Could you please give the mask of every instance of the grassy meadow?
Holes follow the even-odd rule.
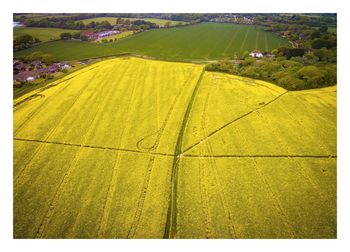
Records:
[[[14,238],[336,238],[336,86],[314,90],[288,91],[267,82],[231,75],[204,71],[204,65],[150,60],[129,57],[123,57],[102,61],[88,66],[14,100]],[[102,45],[59,41],[42,45],[59,45],[63,48],[55,53],[67,55],[76,50],[82,58],[93,54],[92,48],[103,48],[105,54],[136,46],[140,36],[144,39],[145,51],[163,56],[219,57],[224,47],[228,55],[239,49],[260,46],[272,47],[282,41],[274,37],[265,40],[270,34],[244,26],[221,25],[214,28],[211,23],[178,29],[173,33],[184,36],[177,37],[163,31],[151,31],[127,38],[113,45]],[[176,43],[186,43],[183,52],[176,51]],[[173,45],[174,49],[160,47],[164,42]],[[90,50],[79,50],[80,45],[89,46]],[[212,29],[213,36],[206,36],[207,29]],[[197,39],[199,44],[189,43],[190,39]],[[159,44],[152,44],[156,37],[160,40]],[[243,36],[239,43],[235,40]]]
[[[255,49],[259,49],[263,51],[270,51],[281,46],[289,46],[288,41],[272,33],[266,32],[260,27],[248,25],[209,23],[204,23],[183,27],[177,27],[169,29],[159,29],[147,31],[127,37],[116,42],[102,45],[98,45],[87,42],[71,41],[56,41],[20,51],[16,52],[14,56],[27,55],[36,51],[52,54],[59,60],[77,60],[92,57],[99,57],[121,53],[130,53],[154,57],[171,60],[197,60],[217,59],[239,55],[246,51],[250,52]]]
[[[55,40],[60,39],[60,34],[66,32],[71,32],[69,33],[75,32],[79,32],[79,30],[72,30],[55,28],[51,28],[31,27],[18,27],[13,29],[14,33],[13,32],[14,37],[27,34],[31,35],[32,37],[40,39],[40,41],[45,42],[52,40]]]

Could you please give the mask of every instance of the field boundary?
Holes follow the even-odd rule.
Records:
[[[258,111],[263,108],[267,106],[275,101],[280,98],[287,93],[289,92],[287,91],[277,96],[273,99],[263,105],[244,114],[232,120],[218,128],[210,133],[204,138],[203,138],[190,146],[187,148],[181,153],[182,155],[190,150],[201,143],[206,140],[210,137],[219,132],[228,126],[253,113],[254,112]]]

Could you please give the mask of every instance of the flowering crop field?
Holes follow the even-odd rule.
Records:
[[[336,238],[336,87],[301,91],[287,91],[270,83],[221,73],[205,72],[203,65],[157,61],[128,57],[123,57],[99,62],[77,71],[40,89],[14,99],[14,238]]]
[[[76,41],[55,41],[15,52],[15,57],[29,55],[34,52],[39,52],[51,54],[58,60],[78,60],[96,57],[115,55],[125,53],[154,57],[169,60],[178,60],[182,61],[197,60],[220,59],[241,55],[245,52],[250,52],[257,49],[263,52],[272,50],[283,46],[287,47],[291,46],[288,40],[273,33],[265,31],[262,27],[250,25],[214,23],[201,23],[203,24],[190,25],[183,27],[177,27],[166,29],[158,29],[150,30],[139,33],[120,39],[116,42],[96,44],[96,43]]]

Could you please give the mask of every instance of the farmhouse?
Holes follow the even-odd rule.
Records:
[[[33,69],[40,69],[44,66],[42,66],[42,62],[40,60],[37,60],[33,61],[30,65],[30,67]]]
[[[31,81],[35,79],[40,77],[40,72],[36,71],[24,71],[14,75],[13,78],[14,81],[19,81],[17,82],[24,81]]]
[[[252,51],[249,55],[252,57],[259,58],[263,57],[263,55],[259,50],[256,50]]]
[[[27,70],[26,69],[26,65],[23,63],[19,61],[15,61],[13,64],[13,72],[16,73],[23,71]]]
[[[89,39],[96,40],[96,39],[100,39],[113,35],[122,33],[120,32],[122,31],[115,30],[111,30],[109,31],[105,31],[96,33],[88,31],[83,33],[83,35],[85,35],[89,37]]]

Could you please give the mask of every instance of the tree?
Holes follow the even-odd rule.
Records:
[[[166,22],[164,26],[167,28],[171,27],[171,22],[167,21],[169,22]]]
[[[276,55],[274,56],[278,55],[278,49],[273,49],[271,52],[271,54]]]
[[[323,47],[327,47],[325,48],[329,49],[336,46],[336,41],[331,40],[319,39],[315,39],[312,43],[312,48],[315,49],[321,49]]]
[[[83,41],[88,41],[89,39],[89,37],[85,35],[81,34],[80,39]]]
[[[320,27],[319,30],[319,31],[323,33],[327,32],[328,28],[328,26],[324,25]]]
[[[250,66],[243,68],[243,70],[241,72],[242,75],[255,78],[261,77],[260,76],[259,68],[254,66]]]
[[[47,64],[50,64],[56,61],[55,57],[53,55],[49,54],[43,54],[41,57],[42,61]]]
[[[326,73],[326,72],[322,70],[315,66],[306,66],[302,68],[297,72],[297,77],[305,81],[308,88],[313,88],[320,87],[325,85],[325,80],[324,80]]]
[[[321,36],[321,32],[319,31],[314,31],[311,35],[312,40],[313,39],[322,37]]]
[[[32,36],[28,34],[23,34],[25,35],[21,35],[15,38],[16,43],[19,44],[25,44],[29,43],[33,41],[33,37]]]
[[[123,24],[123,19],[119,17],[116,19],[116,24]]]
[[[242,54],[242,59],[244,59],[249,56],[249,53],[246,49]]]
[[[80,39],[81,37],[81,33],[79,32],[75,32],[72,34],[72,38],[76,39]]]
[[[72,34],[68,32],[65,32],[60,34],[60,38],[63,40],[67,40],[72,38]]]
[[[318,57],[320,60],[321,61],[331,61],[332,58],[335,57],[335,56],[331,50],[327,49],[324,47],[322,48],[314,51],[314,55]]]
[[[239,65],[240,65],[240,67],[250,66],[254,64],[255,63],[257,59],[253,57],[247,57],[242,61],[241,61]]]
[[[284,56],[288,59],[290,59],[292,57],[296,57],[300,56],[300,57],[304,55],[305,51],[305,49],[303,48],[294,48],[280,47],[282,48],[278,48],[278,51]]]
[[[27,56],[26,57],[26,61],[29,62],[36,60],[42,60],[43,53],[41,52],[35,51],[37,52],[34,52],[30,54]]]
[[[261,74],[265,77],[271,77],[274,72],[278,72],[284,70],[283,66],[278,62],[270,62],[272,63],[268,63],[261,67]]]
[[[288,90],[300,90],[305,88],[305,81],[302,80],[296,77],[292,74],[290,74],[283,77],[278,80],[278,84],[282,87]]]

